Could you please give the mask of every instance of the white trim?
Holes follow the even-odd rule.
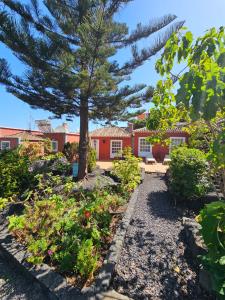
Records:
[[[91,145],[93,149],[95,149],[96,153],[96,159],[99,160],[99,139],[91,139]],[[96,141],[97,142],[96,147],[96,149],[94,146],[94,141]]]
[[[1,143],[1,150],[10,150],[11,148],[11,142],[6,140],[2,140]],[[2,144],[4,143],[8,143],[8,147],[6,149],[2,149]]]
[[[52,148],[52,152],[58,152],[58,141],[56,140],[51,140]],[[56,149],[53,149],[53,143],[55,143],[56,147]]]
[[[120,142],[121,146],[121,152],[123,148],[123,140],[117,140],[113,139],[115,140],[110,140],[110,158],[115,158],[117,155],[117,153],[112,153],[112,143],[115,142]]]
[[[138,156],[141,157],[149,157],[147,156],[152,155],[152,146],[150,143],[150,152],[141,152],[140,149],[140,141],[144,139],[145,141],[146,139],[146,137],[139,137],[138,140]]]
[[[186,142],[186,138],[184,137],[179,137],[173,136],[171,137],[170,138],[169,153],[171,152],[172,146],[171,148],[172,144],[172,139],[175,139],[182,140],[184,144]]]

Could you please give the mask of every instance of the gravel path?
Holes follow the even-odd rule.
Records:
[[[0,250],[0,299],[3,300],[47,300],[49,299],[44,293],[41,289],[38,284],[25,278],[23,274],[21,274],[5,261]]]
[[[138,200],[131,223],[128,230],[120,260],[117,266],[113,286],[120,293],[125,294],[134,299],[184,299],[197,300],[206,299],[208,300],[213,298],[204,294],[198,284],[198,279],[194,267],[190,265],[186,254],[181,232],[182,230],[181,217],[175,209],[170,201],[163,175],[155,174],[146,174],[144,182],[141,186]]]

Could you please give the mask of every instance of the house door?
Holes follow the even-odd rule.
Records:
[[[145,137],[140,137],[138,143],[138,156],[141,157],[150,157],[152,154],[152,148],[151,144],[147,141]]]
[[[96,152],[96,158],[98,161],[99,157],[99,140],[97,139],[93,139],[91,142],[93,150],[94,148]]]

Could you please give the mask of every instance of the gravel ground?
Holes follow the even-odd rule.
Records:
[[[4,259],[0,250],[0,299],[3,300],[48,300],[48,299],[37,283],[34,282],[27,279],[4,260]]]
[[[113,286],[117,292],[124,294],[134,299],[188,299],[192,300],[211,299],[215,299],[207,294],[199,287],[196,269],[187,257],[182,237],[182,232],[181,217],[174,207],[169,196],[163,174],[146,174],[144,182],[140,188],[139,197],[127,234],[119,263],[118,263],[113,283]]]

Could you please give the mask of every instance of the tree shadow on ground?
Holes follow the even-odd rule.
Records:
[[[182,213],[180,213],[177,209],[174,204],[174,202],[170,194],[167,190],[162,190],[164,191],[158,191],[150,192],[148,195],[147,204],[152,215],[158,218],[163,218],[169,220],[177,220],[182,217]]]

